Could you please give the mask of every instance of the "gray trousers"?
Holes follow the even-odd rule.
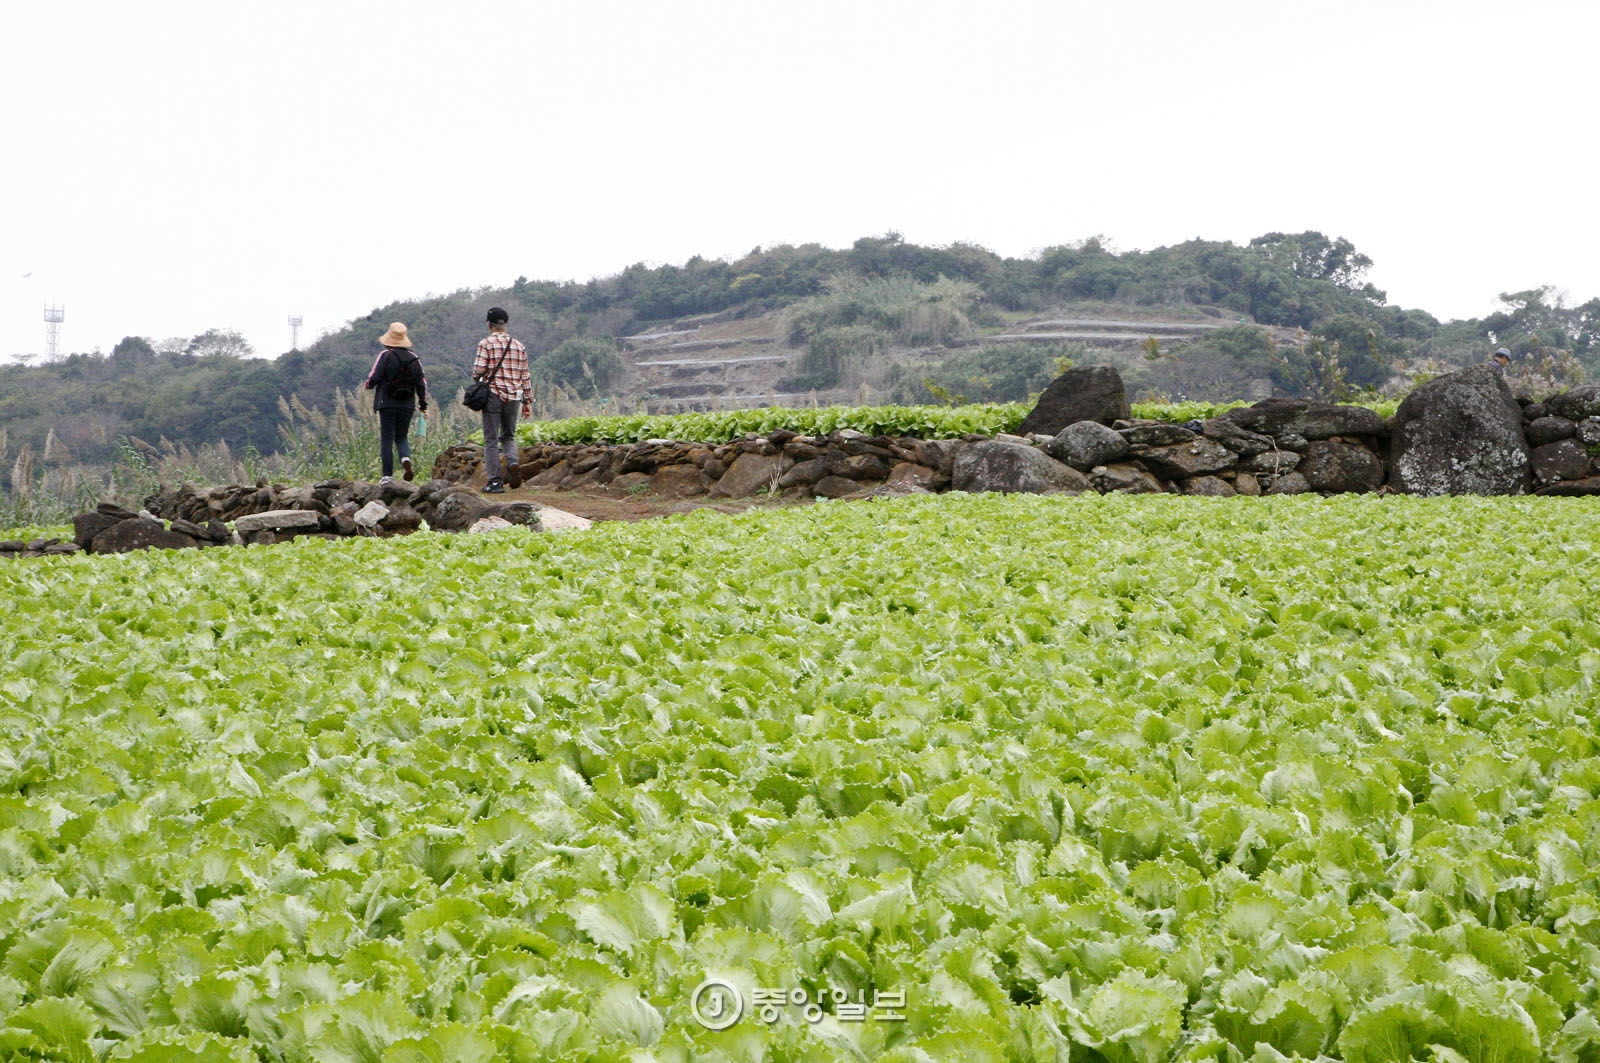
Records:
[[[521,402],[507,402],[491,392],[487,406],[481,411],[485,451],[484,463],[487,476],[491,479],[507,477],[510,465],[517,462],[518,454],[515,433]]]

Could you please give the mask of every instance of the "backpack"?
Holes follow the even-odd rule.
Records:
[[[401,352],[391,350],[384,376],[389,398],[394,401],[405,402],[413,400],[416,393],[419,360],[413,355],[408,359],[402,356]]]

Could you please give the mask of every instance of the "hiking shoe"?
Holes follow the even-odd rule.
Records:
[[[401,458],[401,464],[403,472],[403,479],[408,482],[414,481],[414,473],[412,461],[408,455]]]
[[[496,477],[489,480],[485,488],[483,493],[495,494],[496,493],[504,493],[506,489],[504,481],[500,478]]]
[[[513,464],[508,468],[507,475],[507,483],[510,489],[519,489],[522,483],[522,478],[519,464]]]
[[[384,475],[379,481],[379,486],[391,486],[396,482],[393,476],[389,475]]]

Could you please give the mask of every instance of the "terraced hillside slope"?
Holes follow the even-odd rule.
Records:
[[[758,316],[704,315],[660,323],[644,331],[620,337],[628,369],[624,406],[662,413],[783,405],[825,404],[865,400],[859,384],[815,391],[788,386],[804,348],[786,342],[786,314],[773,312]],[[1143,360],[1152,338],[1161,352],[1197,341],[1210,332],[1244,322],[1213,311],[1195,311],[1192,316],[1158,315],[1142,318],[1126,306],[1104,312],[1063,312],[1015,317],[1002,325],[937,346],[891,348],[877,356],[881,367],[902,365],[917,379],[918,368],[934,365],[962,348],[990,344],[1069,346],[1079,364],[1103,361],[1122,366]],[[1263,327],[1281,348],[1301,342],[1296,330]],[[1243,397],[1263,398],[1268,392]]]

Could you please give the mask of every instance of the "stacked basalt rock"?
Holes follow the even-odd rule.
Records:
[[[744,497],[762,493],[824,500],[931,491],[1176,493],[1207,496],[1390,491],[1422,495],[1600,495],[1600,384],[1576,388],[1538,403],[1516,398],[1493,366],[1472,367],[1431,381],[1411,392],[1388,422],[1364,407],[1275,398],[1181,426],[1133,419],[1116,370],[1092,365],[1069,370],[1051,385],[1015,435],[935,439],[869,435],[845,429],[813,437],[782,430],[721,444],[660,440],[624,445],[543,443],[519,448],[519,471],[526,485],[564,490],[595,488],[614,494]],[[468,486],[482,483],[482,447],[464,444],[442,454],[425,484],[330,480],[299,488],[265,483],[199,488],[187,485],[152,496],[139,514],[108,502],[74,519],[74,540],[0,541],[0,557],[271,543],[304,536],[405,535],[426,523],[438,531],[462,531],[491,516],[513,524],[538,525],[537,507],[527,502],[490,502]]]
[[[1069,369],[1048,388],[1016,434],[939,440],[875,436],[844,430],[814,437],[779,431],[722,444],[661,440],[622,445],[542,443],[519,448],[520,474],[530,487],[675,497],[707,495],[737,498],[764,492],[799,498],[862,498],[894,485],[896,490],[1038,492],[1162,492],[1212,496],[1390,491],[1415,494],[1600,494],[1600,470],[1588,448],[1600,449],[1600,386],[1575,389],[1536,405],[1517,399],[1492,366],[1475,367],[1435,379],[1412,393],[1389,422],[1366,407],[1276,398],[1183,425],[1133,419],[1118,372],[1107,366]],[[435,478],[481,484],[482,447],[464,445],[447,451],[434,466]]]
[[[0,558],[54,556],[74,554],[80,552],[81,548],[76,542],[63,540],[59,537],[42,537],[28,540],[0,540]]]
[[[719,444],[653,439],[633,444],[535,444],[519,447],[519,469],[524,486],[568,491],[596,487],[620,495],[646,490],[658,497],[682,498],[703,495],[733,498],[767,492],[796,497],[842,498],[887,482],[908,483],[934,491],[950,486],[953,458],[962,441],[875,436],[844,429],[822,436],[805,436],[784,429]],[[482,447],[468,444],[449,449],[434,463],[433,476],[473,484],[483,482]]]
[[[73,543],[45,543],[37,548],[39,553],[87,552],[105,554],[152,548],[163,549],[198,548],[227,545],[267,545],[303,537],[333,538],[406,535],[418,530],[425,522],[436,531],[464,531],[488,516],[539,530],[538,508],[529,502],[494,503],[455,483],[437,480],[421,484],[328,480],[304,488],[270,484],[232,485],[205,488],[188,485],[163,490],[147,499],[139,513],[109,502],[74,518]]]
[[[174,520],[169,524],[147,510],[136,512],[111,502],[103,502],[93,511],[77,515],[73,521],[73,544],[85,551],[98,554],[121,553],[144,549],[173,549],[209,547],[236,543],[235,531],[219,520],[209,520],[202,524],[187,520]]]
[[[1364,408],[1287,401],[1268,405],[1269,423],[1254,431],[1263,411],[1245,421],[1221,418],[1187,427],[1120,417],[1108,423],[1078,420],[1057,434],[973,435],[957,440],[868,435],[848,429],[811,437],[782,430],[719,444],[656,440],[632,444],[537,444],[520,447],[520,469],[526,486],[570,491],[592,487],[617,496],[647,491],[655,497],[746,497],[764,492],[802,499],[862,497],[890,484],[922,490],[1160,492],[1222,495],[1377,489],[1384,481],[1380,449],[1386,438],[1381,418]],[[481,447],[465,444],[448,451],[433,468],[435,477],[481,482]]]
[[[1530,448],[1530,463],[1535,486],[1534,493],[1544,495],[1595,495],[1600,492],[1600,411],[1600,385],[1586,385],[1555,396],[1541,403],[1529,403],[1523,409],[1525,439]]]

